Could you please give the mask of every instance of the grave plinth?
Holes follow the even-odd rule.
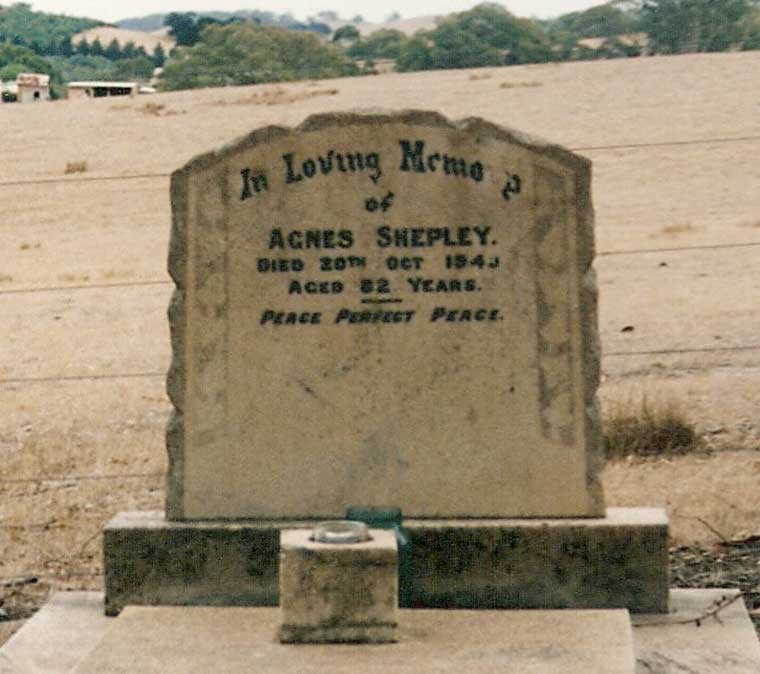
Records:
[[[637,614],[668,611],[668,521],[663,509],[609,508],[605,518],[581,519],[404,520],[403,532],[408,542],[406,557],[401,560],[401,606],[405,608],[479,608],[498,609],[625,608]],[[156,511],[121,513],[105,527],[105,571],[106,613],[116,615],[127,605],[277,606],[278,602],[278,555],[281,530],[297,527],[311,531],[316,521],[175,522]]]

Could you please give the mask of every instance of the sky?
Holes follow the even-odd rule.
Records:
[[[398,12],[405,18],[430,14],[445,14],[468,9],[477,4],[478,0],[416,0],[413,4],[406,0],[312,0],[179,0],[132,0],[128,3],[105,3],[100,0],[27,0],[34,10],[76,16],[84,16],[110,22],[150,14],[183,11],[257,9],[271,11],[279,14],[289,12],[301,20],[325,10],[333,10],[346,19],[361,14],[367,21],[380,22],[394,12]],[[542,0],[537,2],[529,0],[502,0],[501,4],[518,16],[546,18],[602,4],[605,0]]]

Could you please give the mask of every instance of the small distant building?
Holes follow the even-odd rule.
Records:
[[[21,73],[16,77],[17,97],[17,102],[24,103],[30,103],[50,99],[50,76],[45,74]]]
[[[648,33],[639,33],[623,34],[606,38],[602,37],[594,38],[586,38],[578,41],[575,49],[576,55],[584,51],[588,53],[595,53],[604,56],[621,56],[640,55],[644,56],[649,54],[649,46]]]
[[[362,73],[375,75],[376,74],[386,74],[395,72],[395,59],[373,59],[371,60],[358,60],[357,65]]]
[[[12,103],[17,102],[18,90],[17,84],[14,82],[5,82],[0,81],[0,103]]]
[[[67,99],[71,100],[106,97],[121,96],[135,96],[139,93],[140,85],[136,82],[87,81],[82,81],[78,82],[70,82],[67,86]]]
[[[375,71],[379,74],[384,74],[393,73],[395,70],[395,59],[374,59],[374,67]]]

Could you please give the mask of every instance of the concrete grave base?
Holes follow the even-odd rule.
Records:
[[[67,674],[98,644],[113,620],[103,616],[103,594],[99,592],[58,592],[0,648],[0,674]]]
[[[668,521],[661,509],[610,508],[602,519],[405,520],[402,526],[408,543],[400,558],[401,607],[417,608],[597,608],[625,608],[638,613],[654,613],[668,611]],[[278,566],[280,530],[311,527],[315,522],[273,521],[213,522],[169,522],[161,512],[132,512],[117,514],[104,531],[106,614],[115,616],[127,605],[274,606],[278,604]]]
[[[442,674],[494,674],[635,674],[635,661],[631,626],[627,611],[400,611],[397,643],[380,645],[318,644],[282,644],[276,639],[281,613],[272,608],[163,607],[128,607],[92,652],[73,671],[77,674],[203,674],[221,670],[228,674],[250,674],[253,670],[276,674]]]
[[[710,611],[724,597],[733,598],[735,590],[672,590],[670,614],[632,616],[634,650],[637,663],[636,674],[756,674],[760,669],[760,646],[743,601],[739,599],[718,612],[719,621],[711,618],[701,620],[699,627],[692,621]],[[90,667],[89,655],[96,657],[103,652],[104,636],[123,619],[105,618],[102,608],[103,595],[99,593],[71,592],[57,594],[0,649],[0,674],[69,674],[78,665]],[[97,674],[110,674],[121,671],[151,671],[137,668],[133,655],[143,652],[144,636],[150,636],[146,630],[130,647],[125,643],[120,646],[121,652],[129,651],[121,665],[127,669],[102,669]],[[239,658],[248,657],[248,672],[265,670],[261,651],[253,648],[247,637]],[[490,656],[506,658],[507,651],[500,646],[509,643],[509,632],[500,632],[490,645]],[[224,635],[228,628],[235,629],[236,622],[220,609],[217,629]],[[203,639],[196,634],[186,641],[167,645],[187,652]],[[383,665],[382,652],[387,646],[365,646],[363,652]],[[425,614],[444,617],[461,612],[401,611],[401,623],[410,614]],[[438,659],[435,664],[438,673],[443,663]],[[174,609],[173,615],[182,615],[183,609]],[[550,649],[544,653],[549,656],[558,651]],[[570,674],[573,669],[562,669],[562,674]],[[162,674],[173,671],[162,667]],[[217,671],[221,665],[215,667],[206,671]],[[275,616],[277,611],[269,610],[270,615]],[[387,667],[381,670],[386,674],[390,671]],[[463,674],[468,670],[456,669]],[[467,611],[461,615],[474,615]],[[425,670],[421,666],[415,672]]]

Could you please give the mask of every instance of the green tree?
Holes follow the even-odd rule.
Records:
[[[397,63],[397,70],[418,69],[412,65],[427,64],[426,69],[465,68],[523,63],[544,62],[552,59],[551,44],[542,29],[534,21],[518,18],[499,5],[486,2],[468,11],[452,15],[440,22],[436,28],[420,36],[423,41],[409,42],[402,50]]]
[[[76,55],[89,56],[91,51],[89,43],[86,39],[82,39],[81,41],[76,44],[75,51]]]
[[[433,69],[432,53],[433,49],[432,44],[428,38],[422,35],[415,35],[403,45],[396,61],[396,70],[400,72],[427,70]]]
[[[167,15],[164,20],[164,24],[169,27],[169,34],[176,42],[177,46],[194,46],[198,41],[200,36],[197,24],[197,18],[195,13],[180,13],[172,12]]]
[[[52,66],[46,59],[39,56],[29,48],[6,43],[0,44],[0,68],[5,68],[12,64],[24,66],[19,72],[28,72],[46,74],[52,74],[53,70]],[[1,79],[15,79],[15,74],[12,78],[4,77]]]
[[[0,47],[0,80],[15,80],[19,73],[34,73],[51,75],[51,84],[61,83],[61,74],[48,60],[35,54],[30,48],[4,43]]]
[[[79,18],[33,11],[28,3],[16,3],[9,6],[0,6],[0,42],[11,41],[20,46],[28,46],[39,54],[57,52],[62,38],[70,38],[77,33],[102,24],[102,22],[84,18]],[[54,49],[50,49],[50,45],[55,45]]]
[[[758,5],[757,0],[644,0],[641,11],[642,27],[648,33],[651,47],[657,53],[669,54],[723,51],[740,45],[750,30],[751,17]]]
[[[115,61],[121,58],[122,52],[118,41],[114,38],[108,45],[104,51],[103,55],[110,60]]]
[[[408,41],[408,39],[404,33],[400,31],[391,29],[382,29],[372,33],[365,39],[358,40],[346,50],[353,59],[398,59],[400,55],[401,51]]]
[[[152,60],[146,57],[137,57],[129,59],[121,59],[116,64],[115,72],[118,79],[127,80],[140,80],[147,81],[152,77],[154,66]]]
[[[742,50],[760,50],[760,10],[756,10],[749,18],[746,35],[741,46]]]
[[[121,58],[126,59],[134,59],[139,56],[138,51],[134,42],[129,40],[122,49],[121,54]]]
[[[563,15],[552,21],[548,22],[547,29],[550,35],[554,33],[567,33],[579,39],[597,37],[610,37],[634,32],[637,28],[637,17],[611,4],[605,4],[589,8],[581,12],[574,12]]]
[[[75,54],[69,58],[57,57],[48,59],[60,73],[64,82],[87,80],[111,80],[118,79],[116,73],[116,63],[105,58],[79,54]]]
[[[73,48],[70,36],[64,36],[61,40],[59,46],[59,55],[65,58],[71,57],[73,53]]]
[[[152,57],[153,62],[155,67],[163,67],[165,63],[166,59],[165,52],[160,42],[155,47]]]
[[[353,25],[347,24],[337,29],[333,35],[332,42],[347,41],[354,41],[360,39],[360,34],[357,28]]]
[[[90,46],[90,55],[95,56],[105,56],[103,47],[99,39],[97,36]]]
[[[194,47],[177,49],[176,55],[164,68],[161,87],[167,90],[260,83],[345,76],[358,73],[355,64],[331,45],[325,45],[313,33],[291,31],[286,29],[249,23],[237,23],[226,25],[210,25],[202,31],[200,40]]]

